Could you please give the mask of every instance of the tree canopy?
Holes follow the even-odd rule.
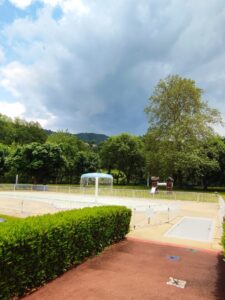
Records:
[[[114,136],[109,138],[102,144],[101,151],[102,164],[108,171],[110,173],[112,169],[117,169],[125,174],[128,184],[132,178],[142,175],[143,167],[144,164],[143,145],[141,138],[130,135],[125,133],[120,135]]]
[[[149,119],[149,128],[145,138],[147,168],[151,173],[156,171],[157,175],[162,174],[166,176],[172,175],[182,185],[183,179],[189,175],[194,169],[199,171],[200,165],[204,164],[213,167],[212,161],[203,150],[207,142],[214,134],[213,126],[218,123],[222,122],[220,114],[218,110],[210,108],[207,103],[202,98],[203,91],[199,88],[193,80],[174,75],[159,81],[154,90],[152,95],[149,99],[149,103],[145,110]]]
[[[28,122],[21,119],[17,118],[14,120],[6,116],[0,114],[0,143],[7,144],[7,145],[16,144],[28,144],[34,142],[43,143],[47,140],[47,135],[43,128],[42,128],[38,122]]]
[[[169,175],[174,178],[175,186],[200,185],[206,188],[211,185],[224,185],[225,179],[225,139],[215,133],[214,128],[218,123],[222,124],[220,112],[210,107],[207,102],[203,100],[203,90],[197,86],[194,80],[175,75],[171,75],[159,81],[150,97],[145,111],[149,120],[149,127],[146,134],[142,137],[125,133],[109,137],[101,135],[103,139],[108,138],[101,143],[82,142],[76,135],[65,131],[54,132],[50,130],[43,129],[37,122],[28,122],[17,118],[13,120],[0,114],[0,182],[14,182],[17,173],[21,183],[79,183],[82,173],[101,171],[111,173],[114,177],[114,183],[121,184],[141,184],[145,182],[147,176],[158,176],[164,181]],[[95,138],[96,134],[83,134],[79,137]]]

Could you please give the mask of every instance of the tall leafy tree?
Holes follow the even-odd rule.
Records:
[[[108,169],[109,174],[112,169],[117,169],[125,174],[128,185],[131,180],[138,176],[138,177],[142,176],[142,173],[144,166],[143,144],[141,138],[124,133],[120,135],[111,137],[106,140],[101,146],[100,157],[101,155],[103,169],[104,168]]]
[[[4,180],[4,176],[6,171],[6,159],[8,155],[10,150],[9,151],[9,147],[5,145],[0,143],[0,181],[3,181]]]
[[[59,146],[48,144],[31,143],[31,144],[16,147],[16,149],[8,156],[6,161],[8,169],[17,174],[26,182],[40,183],[57,182],[60,177],[60,171],[64,166],[65,162],[62,156],[61,150]]]
[[[89,146],[84,143],[84,142],[80,140],[74,135],[66,131],[58,131],[48,137],[47,142],[53,144],[58,145],[61,149],[65,162],[65,167],[62,171],[63,178],[64,182],[67,182],[72,183],[74,180],[77,181],[77,178],[80,174],[76,167],[77,161],[77,156],[78,158],[80,152],[89,151]]]
[[[152,174],[166,176],[171,175],[182,185],[184,178],[187,177],[189,170],[200,164],[199,156],[201,153],[201,159],[207,161],[207,155],[204,151],[200,151],[204,146],[207,140],[214,135],[213,125],[222,122],[220,114],[218,110],[210,108],[207,103],[202,98],[203,90],[196,86],[195,81],[175,75],[159,81],[154,90],[152,95],[149,99],[149,103],[145,110],[149,119],[149,128],[145,138],[146,153],[148,169]]]
[[[15,144],[28,144],[34,142],[43,143],[47,140],[47,135],[45,131],[40,125],[38,122],[28,122],[24,120],[17,118],[14,120],[11,119],[6,116],[0,114],[0,142],[6,144],[10,145],[14,143]]]
[[[4,115],[0,114],[0,143],[7,144],[11,144],[13,140],[13,123],[11,119]]]
[[[200,164],[199,169],[200,176],[202,180],[202,184],[205,190],[211,183],[215,186],[218,184],[223,184],[225,168],[224,160],[225,156],[225,144],[223,140],[218,136],[212,136],[206,142],[200,150],[200,153],[199,158],[203,157]]]
[[[13,128],[14,133],[13,136],[13,143],[19,144],[24,145],[22,144],[27,144],[35,142],[39,143],[43,143],[47,140],[47,135],[45,131],[38,122],[32,122],[34,121],[28,122],[18,118],[16,118],[13,123]]]
[[[75,179],[77,183],[78,181],[79,183],[80,177],[83,173],[96,172],[100,167],[100,161],[98,153],[93,152],[89,151],[80,151],[76,154],[74,164]]]

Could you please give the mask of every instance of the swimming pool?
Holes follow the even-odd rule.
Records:
[[[178,238],[192,240],[203,242],[209,242],[212,240],[213,236],[214,227],[214,223],[212,219],[205,218],[189,217],[183,217],[178,223],[171,227],[169,231],[166,232],[165,236]]]

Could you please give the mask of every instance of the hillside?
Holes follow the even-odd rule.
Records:
[[[88,143],[98,144],[104,141],[108,138],[108,136],[103,134],[89,133],[79,133],[74,135],[78,136],[77,137],[83,141],[87,142]]]
[[[85,142],[93,144],[98,144],[104,141],[108,138],[108,136],[103,134],[89,133],[77,133],[79,134],[74,134],[76,137]],[[51,130],[45,130],[45,132],[49,135],[50,135],[56,132],[53,131]]]

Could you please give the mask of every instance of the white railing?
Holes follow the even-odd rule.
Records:
[[[99,196],[114,197],[123,197],[139,199],[158,200],[180,200],[185,201],[208,202],[218,202],[218,195],[215,193],[205,193],[195,192],[177,191],[171,192],[163,191],[159,191],[159,193],[151,194],[149,190],[143,190],[133,189],[123,188],[125,189],[101,187],[99,189]],[[47,192],[66,193],[84,195],[94,195],[95,191],[94,187],[85,187],[61,185],[43,185],[21,184],[15,184],[17,185],[9,184],[0,184],[0,191],[34,191]]]

